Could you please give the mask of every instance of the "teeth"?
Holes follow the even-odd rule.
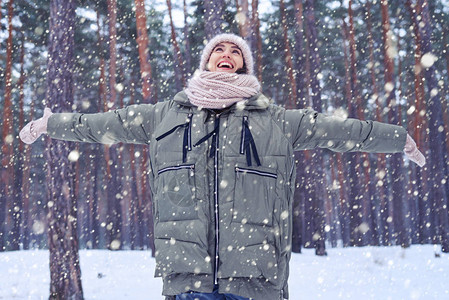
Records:
[[[226,62],[223,62],[219,64],[218,67],[223,67],[232,68],[232,65],[230,63]]]

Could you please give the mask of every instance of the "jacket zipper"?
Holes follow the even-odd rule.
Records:
[[[187,133],[188,137],[188,151],[191,151],[192,149],[191,136],[192,120],[193,114],[191,113],[189,113],[188,118],[188,129]]]
[[[192,150],[191,138],[191,134],[192,120],[193,114],[189,112],[188,117],[186,123],[177,125],[168,131],[157,137],[156,136],[156,141],[163,139],[173,133],[179,128],[183,127],[184,129],[183,141],[182,150],[183,155],[182,160],[183,163],[186,163],[187,159],[187,152]]]
[[[218,165],[219,143],[219,128],[220,116],[219,114],[215,116],[215,123],[219,122],[218,123],[218,129],[216,133],[214,133],[216,141],[215,145],[214,166],[214,194],[215,206],[214,210],[215,214],[215,240],[216,238],[215,245],[215,261],[214,280],[215,284],[218,284],[218,274],[219,252],[219,225],[218,202]]]
[[[244,154],[245,135],[245,123],[248,119],[247,115],[246,117],[245,115],[243,118],[241,134],[240,152],[240,154]]]
[[[194,163],[189,165],[183,165],[167,167],[159,170],[158,172],[158,176],[159,175],[165,172],[170,171],[184,169],[191,169],[193,171],[195,167]]]
[[[271,178],[277,179],[277,174],[273,173],[256,170],[252,169],[248,169],[239,167],[235,167],[235,171],[238,173],[248,173]]]

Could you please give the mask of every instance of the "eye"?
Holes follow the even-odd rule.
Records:
[[[224,50],[220,47],[216,47],[218,48],[215,48],[215,52],[221,52]]]
[[[240,55],[240,51],[238,50],[233,50],[234,55],[235,54]]]

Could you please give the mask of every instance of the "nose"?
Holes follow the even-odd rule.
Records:
[[[231,50],[227,49],[223,51],[222,56],[222,57],[226,57],[230,58],[231,54],[230,56],[230,51]]]

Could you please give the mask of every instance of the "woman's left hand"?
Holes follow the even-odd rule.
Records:
[[[426,159],[423,154],[419,151],[415,142],[412,137],[408,134],[407,133],[407,138],[406,143],[404,148],[404,152],[408,158],[417,164],[421,167],[425,166],[426,160]]]

